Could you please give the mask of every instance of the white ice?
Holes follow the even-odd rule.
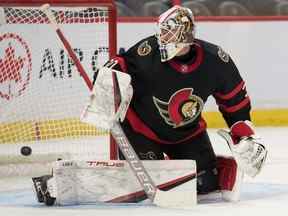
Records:
[[[92,205],[80,206],[58,207],[47,207],[37,203],[34,198],[30,179],[24,178],[0,178],[0,215],[7,216],[11,215],[16,216],[20,215],[41,216],[69,216],[74,216],[78,215],[89,216],[101,216],[99,215],[116,216],[124,215],[139,216],[155,215],[160,216],[191,216],[225,216],[223,215],[231,216],[262,215],[260,216],[288,215],[288,144],[286,140],[288,132],[288,128],[274,127],[266,127],[264,128],[257,128],[257,132],[264,140],[269,151],[268,159],[266,165],[260,174],[254,179],[246,177],[241,194],[241,200],[236,203],[231,203],[218,200],[205,201],[188,210],[172,209],[166,209],[142,204],[108,205]],[[210,136],[217,154],[229,154],[229,151],[221,138],[216,135],[215,130],[209,130]]]

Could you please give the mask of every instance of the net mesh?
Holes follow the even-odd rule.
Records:
[[[108,132],[79,122],[79,117],[89,98],[88,88],[73,63],[64,50],[62,45],[44,13],[35,7],[1,7],[0,12],[0,123],[0,165],[5,163],[32,162],[39,160],[53,160],[58,157],[67,158],[90,156],[108,158]],[[95,71],[109,59],[109,26],[108,7],[58,7],[51,8],[63,33],[70,43],[91,80]],[[98,137],[106,137],[101,139],[99,144]]]

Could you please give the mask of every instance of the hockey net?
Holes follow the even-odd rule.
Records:
[[[45,15],[39,8],[42,4],[50,2],[38,0],[36,4],[27,0],[20,3],[12,0],[8,2],[0,0],[0,175],[30,174],[33,169],[33,173],[47,166],[47,162],[55,161],[59,158],[64,159],[102,159],[115,157],[109,148],[110,139],[108,132],[79,122],[79,117],[89,98],[89,91],[85,83],[79,74],[73,62],[68,56]],[[51,9],[64,34],[69,41],[85,70],[92,81],[95,71],[116,53],[116,13],[114,4],[110,1],[97,0],[77,1],[58,0],[52,2]],[[28,167],[32,167],[31,171]]]

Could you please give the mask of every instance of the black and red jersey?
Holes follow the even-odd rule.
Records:
[[[192,45],[189,53],[180,57],[176,57],[169,61],[161,63],[156,36],[151,36],[142,40],[125,52],[111,61],[117,61],[116,69],[130,74],[132,78],[132,85],[134,90],[134,94],[123,127],[128,124],[135,132],[140,133],[152,140],[159,143],[170,144],[180,143],[189,139],[205,130],[206,124],[201,115],[205,103],[209,96],[213,96],[216,100],[220,111],[229,127],[238,120],[250,120],[250,101],[246,91],[245,84],[238,71],[231,57],[218,46],[202,40],[195,39],[195,43]]]

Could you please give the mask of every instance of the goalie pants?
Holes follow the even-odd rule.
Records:
[[[191,140],[176,144],[165,144],[157,143],[138,133],[135,133],[129,126],[125,125],[123,129],[126,135],[137,154],[141,160],[164,160],[165,158],[164,154],[168,156],[169,159],[181,160],[190,159],[195,160],[197,164],[197,190],[198,194],[204,194],[219,189],[218,176],[216,165],[216,156],[212,147],[211,142],[208,135],[206,131],[192,138]],[[119,158],[124,160],[124,156],[120,153]]]

